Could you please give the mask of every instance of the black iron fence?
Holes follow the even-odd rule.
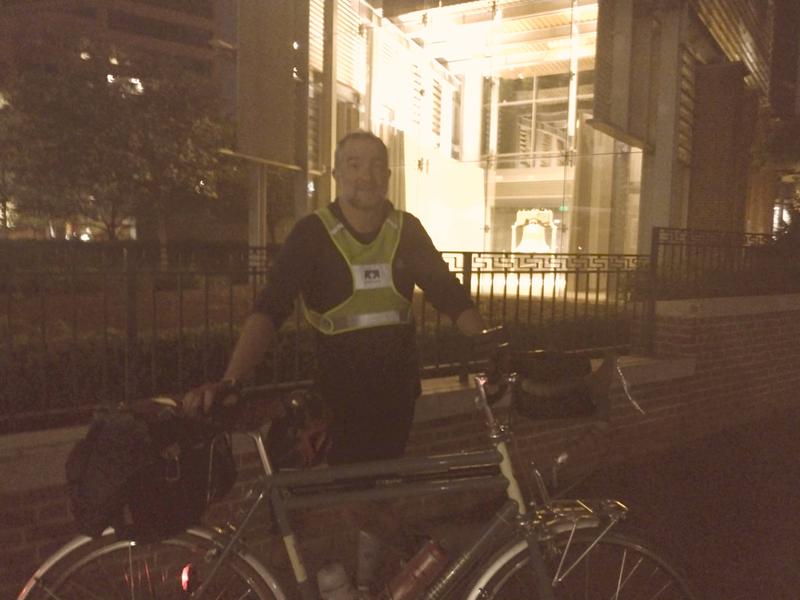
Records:
[[[100,402],[117,401],[146,395],[175,393],[221,375],[228,356],[277,248],[250,248],[241,244],[173,244],[167,247],[138,243],[0,242],[0,429],[7,431],[75,417]],[[655,299],[800,292],[800,262],[792,249],[769,235],[655,228],[651,255],[525,254],[478,252],[443,252],[451,271],[466,285],[489,324],[507,324],[514,345],[575,350],[648,347]],[[457,373],[471,358],[467,346],[447,318],[437,313],[418,292],[413,299],[425,376]],[[298,311],[282,330],[278,347],[267,356],[258,372],[261,382],[278,384],[308,380],[313,374],[313,336]]]
[[[670,299],[725,296],[740,296],[800,292],[800,260],[797,251],[772,235],[747,233],[667,228],[655,228],[653,232],[651,259],[652,276],[642,276],[643,293],[655,299]],[[653,290],[645,289],[652,284]]]
[[[512,338],[519,337],[520,345],[571,350],[611,347],[624,348],[638,343],[637,333],[642,317],[642,300],[632,295],[637,275],[648,270],[649,257],[640,255],[576,254],[529,254],[478,252],[444,252],[443,258],[468,289],[488,322],[507,325]]]
[[[175,393],[220,376],[240,328],[263,282],[276,248],[250,248],[236,244],[173,245],[166,248],[144,244],[24,243],[0,243],[0,427],[7,431],[82,415],[95,404],[150,395]],[[640,273],[649,272],[648,257],[631,255],[543,255],[467,252],[443,252],[452,272],[467,286],[489,324],[507,324],[514,344],[565,349],[626,348],[641,342],[646,301],[634,293]],[[435,312],[419,291],[414,300],[424,373],[427,377],[457,372],[470,357],[467,346],[447,318]],[[313,334],[298,312],[282,329],[279,346],[266,357],[258,373],[261,383],[307,381],[313,374]]]

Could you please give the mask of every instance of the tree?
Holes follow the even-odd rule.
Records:
[[[158,69],[149,70],[141,79],[145,91],[137,98],[140,110],[136,113],[137,125],[131,129],[131,146],[140,166],[137,179],[145,199],[139,203],[138,209],[155,217],[159,225],[159,238],[163,241],[167,237],[164,229],[166,213],[177,203],[202,199],[219,199],[222,186],[234,187],[239,176],[237,169],[232,162],[220,156],[219,148],[232,146],[233,125],[219,118],[218,99],[209,80],[192,70],[182,69],[175,63],[164,64],[163,60]]]
[[[54,68],[28,69],[9,90],[9,116],[0,127],[0,145],[14,144],[18,153],[8,164],[12,165],[15,197],[19,211],[62,219],[81,217],[102,224],[109,239],[115,239],[125,218],[147,217],[159,224],[159,239],[166,242],[165,216],[173,204],[219,198],[220,181],[237,177],[231,166],[220,161],[219,148],[230,144],[232,128],[221,116],[211,82],[203,74],[171,59],[146,55],[109,62],[109,51],[99,48],[78,52]]]
[[[17,115],[11,110],[4,92],[0,89],[0,231],[9,228],[11,208],[13,204],[14,182],[14,173],[11,166],[18,161],[19,147],[19,140],[12,140],[3,132],[10,132],[16,129],[16,123]]]

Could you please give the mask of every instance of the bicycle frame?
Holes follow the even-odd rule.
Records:
[[[304,600],[318,599],[316,586],[309,578],[305,562],[288,514],[295,510],[366,501],[381,501],[452,492],[494,491],[505,490],[508,500],[478,534],[472,544],[454,560],[428,591],[427,598],[439,598],[451,591],[487,552],[498,545],[498,540],[506,542],[521,535],[527,540],[532,566],[536,572],[541,600],[553,600],[554,594],[539,546],[542,535],[532,524],[537,505],[534,501],[529,511],[513,469],[507,444],[508,433],[495,418],[487,400],[486,388],[487,378],[481,375],[475,377],[477,390],[476,405],[485,415],[491,446],[487,449],[435,456],[402,458],[394,460],[368,462],[306,470],[275,472],[268,455],[262,432],[247,432],[256,449],[265,477],[259,484],[254,501],[218,560],[219,565],[247,527],[258,507],[265,501],[269,502],[291,564],[296,585]],[[541,504],[552,512],[552,506],[541,475],[534,469]],[[194,597],[203,597],[202,586]]]
[[[626,516],[627,508],[616,500],[552,500],[539,470],[533,465],[534,486],[531,499],[524,498],[513,469],[507,445],[511,435],[494,417],[487,398],[487,377],[475,376],[477,408],[485,414],[490,443],[488,448],[444,455],[405,458],[298,471],[275,472],[267,452],[262,430],[246,432],[258,453],[264,476],[253,489],[252,502],[237,525],[222,529],[191,528],[181,535],[202,552],[204,569],[190,598],[206,597],[224,564],[227,577],[233,569],[244,567],[246,587],[257,594],[284,600],[287,596],[277,577],[251,554],[241,539],[259,507],[268,502],[292,568],[296,586],[303,600],[318,599],[316,587],[310,580],[289,514],[295,510],[355,502],[388,500],[451,492],[504,490],[507,500],[427,589],[423,597],[429,600],[455,597],[479,600],[504,591],[509,580],[514,595],[530,590],[543,600],[555,600],[555,594],[581,563],[598,547],[601,553],[616,547],[625,549],[618,575],[613,569],[610,579],[617,595],[643,561],[655,567],[647,576],[647,582],[658,572],[657,595],[671,585],[686,599],[695,598],[689,582],[658,553],[625,532],[608,533]],[[112,556],[120,549],[131,549],[137,544],[108,528],[101,537],[113,536],[110,542],[100,540],[94,549],[95,539],[80,535],[49,557],[26,584],[19,597],[27,599],[34,588],[51,598],[60,591],[62,584],[97,557]],[[616,363],[603,363],[604,374],[594,380],[610,386],[607,376]],[[628,550],[637,556],[632,569],[625,570]],[[626,394],[636,409],[641,410],[630,396],[623,376],[616,364]],[[513,385],[508,385],[502,396],[509,398]],[[514,375],[508,375],[507,382],[514,384]],[[516,574],[524,574],[525,580],[516,580]]]

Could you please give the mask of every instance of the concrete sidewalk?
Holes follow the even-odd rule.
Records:
[[[683,562],[704,598],[711,600],[800,600],[800,411],[799,407],[790,412],[771,416],[762,421],[717,434],[661,454],[651,455],[639,462],[604,468],[596,473],[576,490],[576,494],[592,497],[616,497],[630,507],[629,521]]]

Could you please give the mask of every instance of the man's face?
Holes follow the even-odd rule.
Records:
[[[339,200],[361,210],[368,210],[381,206],[386,198],[390,173],[382,148],[376,140],[355,138],[348,140],[340,150],[338,160],[333,173],[336,180]]]

